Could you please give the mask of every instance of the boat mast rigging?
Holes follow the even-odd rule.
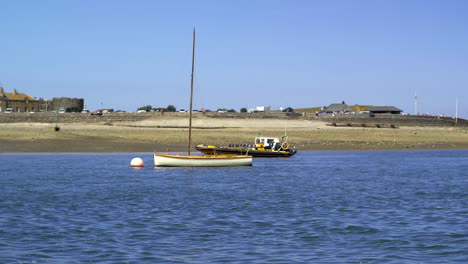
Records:
[[[194,71],[195,51],[195,27],[193,30],[193,36],[192,55],[192,62],[191,81],[191,88],[190,99],[189,118],[189,130],[188,149],[188,155],[190,155],[191,151],[191,137],[192,123],[192,119],[193,99],[193,89],[194,75]]]

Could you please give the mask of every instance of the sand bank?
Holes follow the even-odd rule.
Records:
[[[192,146],[199,144],[225,145],[231,143],[253,143],[254,138],[258,136],[280,137],[287,133],[289,137],[289,142],[301,150],[363,150],[418,149],[468,149],[468,137],[467,128],[455,129],[436,127],[402,127],[398,129],[387,128],[331,127],[320,121],[301,120],[223,119],[203,119],[194,121],[192,133]],[[59,124],[60,131],[54,131],[55,124],[45,123],[0,123],[0,152],[141,152],[164,151],[168,149],[172,151],[187,151],[188,132],[186,119],[169,119],[156,121],[148,120],[133,122],[109,124]]]

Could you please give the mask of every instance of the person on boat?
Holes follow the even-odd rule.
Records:
[[[257,150],[264,150],[264,146],[262,142],[258,142],[260,143],[257,143]]]

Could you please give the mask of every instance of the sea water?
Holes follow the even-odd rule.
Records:
[[[366,263],[468,263],[468,150],[446,150],[442,151],[359,151],[301,152],[290,158],[255,158],[253,167],[227,168],[154,168],[151,153],[99,154],[0,154],[0,263],[306,263],[329,262]],[[130,160],[138,155],[147,165],[141,169],[131,169]]]

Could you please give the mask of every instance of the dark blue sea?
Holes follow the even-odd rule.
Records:
[[[101,154],[0,154],[0,263],[324,263],[468,263],[468,150],[445,150],[441,151],[359,151],[301,152],[288,159],[255,158],[253,167],[229,168],[153,168],[151,153]],[[131,169],[130,160],[138,156],[144,160],[146,166],[141,169]]]

